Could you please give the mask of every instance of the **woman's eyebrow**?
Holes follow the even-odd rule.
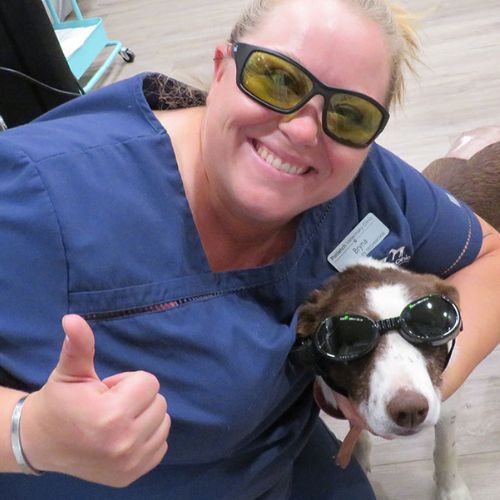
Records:
[[[290,50],[285,48],[283,49],[271,47],[261,47],[266,49],[271,50],[277,53],[285,56],[289,58],[298,64],[302,66],[307,69],[307,68],[304,62],[300,60],[300,58],[295,54],[289,51]]]

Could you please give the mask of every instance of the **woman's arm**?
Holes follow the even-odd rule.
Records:
[[[500,234],[492,227],[480,218],[483,234],[483,241],[480,252],[474,262],[449,277],[448,281],[456,287],[460,294],[460,303],[464,326],[463,330],[457,339],[456,346],[449,365],[443,374],[442,393],[443,399],[446,399],[456,391],[474,369],[489,353],[493,351],[500,341]]]

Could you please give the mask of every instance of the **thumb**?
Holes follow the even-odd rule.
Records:
[[[59,378],[68,379],[72,381],[84,379],[95,379],[99,380],[94,368],[94,355],[95,347],[94,335],[88,323],[81,317],[72,313],[71,315],[65,315],[62,320],[62,325],[66,335],[61,351],[59,361],[55,370],[56,374]]]

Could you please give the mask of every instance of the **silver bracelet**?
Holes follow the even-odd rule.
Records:
[[[12,450],[17,463],[23,473],[40,476],[43,472],[39,471],[31,466],[24,454],[21,442],[20,433],[21,412],[24,404],[28,396],[26,395],[21,398],[16,404],[13,411],[11,425],[11,440]]]

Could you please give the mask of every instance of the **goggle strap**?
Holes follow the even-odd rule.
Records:
[[[312,368],[315,366],[315,362],[313,345],[313,341],[311,337],[298,337],[292,348],[289,355],[289,359],[292,364],[304,367]]]
[[[392,317],[394,318],[389,318],[381,320],[375,321],[375,324],[380,334],[384,333],[391,330],[398,329],[400,329],[399,328],[401,324],[401,318],[399,317]]]
[[[320,374],[326,384],[334,391],[342,395],[347,398],[349,397],[349,392],[344,388],[340,386],[334,381],[329,377],[322,374]]]
[[[298,337],[289,354],[289,360],[293,366],[298,366],[308,368],[314,368],[315,374],[321,376],[326,383],[335,391],[347,397],[349,396],[347,390],[339,386],[334,382],[316,366],[315,362],[313,345],[313,341],[311,337]]]
[[[452,341],[451,346],[448,352],[446,357],[445,362],[444,368],[446,369],[450,360],[455,346],[456,341],[455,337]]]

